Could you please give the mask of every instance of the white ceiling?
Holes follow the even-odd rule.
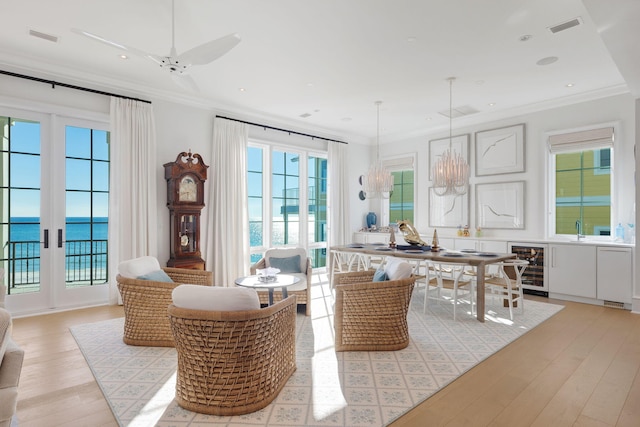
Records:
[[[70,31],[75,27],[139,49],[165,57],[171,46],[171,0],[22,0],[3,3],[0,30],[0,68],[145,98],[157,97],[216,109],[239,118],[246,118],[348,140],[371,141],[376,138],[376,100],[383,101],[380,114],[381,142],[448,129],[448,119],[437,112],[449,110],[448,76],[458,77],[453,87],[453,107],[470,107],[479,113],[453,120],[453,127],[511,116],[519,113],[636,90],[639,82],[624,81],[640,76],[637,32],[631,24],[640,21],[640,0],[512,0],[318,0],[176,0],[176,46],[178,53],[236,31],[242,43],[211,64],[192,68],[191,74],[200,90],[191,94],[175,84],[167,72],[141,56],[121,61],[119,50]],[[581,25],[553,35],[547,28],[580,17]],[[57,44],[28,35],[30,29],[59,37]],[[538,60],[555,55],[559,61],[545,66],[535,65]],[[522,35],[533,36],[527,41],[519,41]]]

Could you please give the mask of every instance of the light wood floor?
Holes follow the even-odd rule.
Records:
[[[567,302],[549,301],[567,305],[564,310],[473,369],[394,423],[393,427],[424,426],[640,426],[640,316],[623,310]],[[99,307],[14,320],[14,339],[27,351],[19,388],[18,419],[20,427],[43,426],[113,426],[117,425],[105,400],[69,330],[69,326],[123,316],[122,307]]]

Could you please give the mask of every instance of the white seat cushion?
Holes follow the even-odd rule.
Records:
[[[258,296],[254,289],[244,288],[233,288],[210,286],[191,285],[190,284],[177,286],[172,292],[173,304],[178,307],[197,310],[216,311],[240,311],[260,309],[260,304]]]
[[[118,268],[119,274],[125,277],[134,279],[147,274],[157,271],[161,269],[159,262],[155,257],[148,256],[141,257],[121,262]]]
[[[387,257],[386,262],[385,271],[389,280],[398,280],[407,278],[411,276],[413,270],[413,266],[407,262],[395,257]]]

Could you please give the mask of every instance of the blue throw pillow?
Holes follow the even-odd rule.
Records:
[[[373,280],[371,281],[376,282],[386,281],[389,279],[388,278],[387,274],[384,269],[380,268],[376,270],[375,274],[374,272]]]
[[[173,283],[173,280],[166,274],[164,270],[157,270],[137,277],[137,279],[144,280]]]
[[[281,273],[301,273],[300,262],[300,255],[296,255],[291,257],[280,258],[270,257],[269,260],[269,266],[273,268],[278,268]]]

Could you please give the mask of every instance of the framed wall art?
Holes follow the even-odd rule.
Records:
[[[436,161],[450,148],[450,141],[449,137],[433,140],[429,140],[429,180],[433,182],[433,171]],[[462,134],[464,135],[453,136],[451,139],[451,146],[454,151],[461,154],[468,163],[469,134]]]
[[[521,172],[525,171],[524,157],[525,141],[525,124],[518,124],[513,126],[483,131],[475,132],[475,148],[476,176],[492,175]]]
[[[477,226],[485,229],[524,229],[524,181],[519,181],[515,182],[476,184],[476,219],[478,222]]]
[[[455,227],[469,225],[469,194],[468,192],[463,195],[454,195],[438,196],[434,191],[433,187],[429,187],[429,227]]]

